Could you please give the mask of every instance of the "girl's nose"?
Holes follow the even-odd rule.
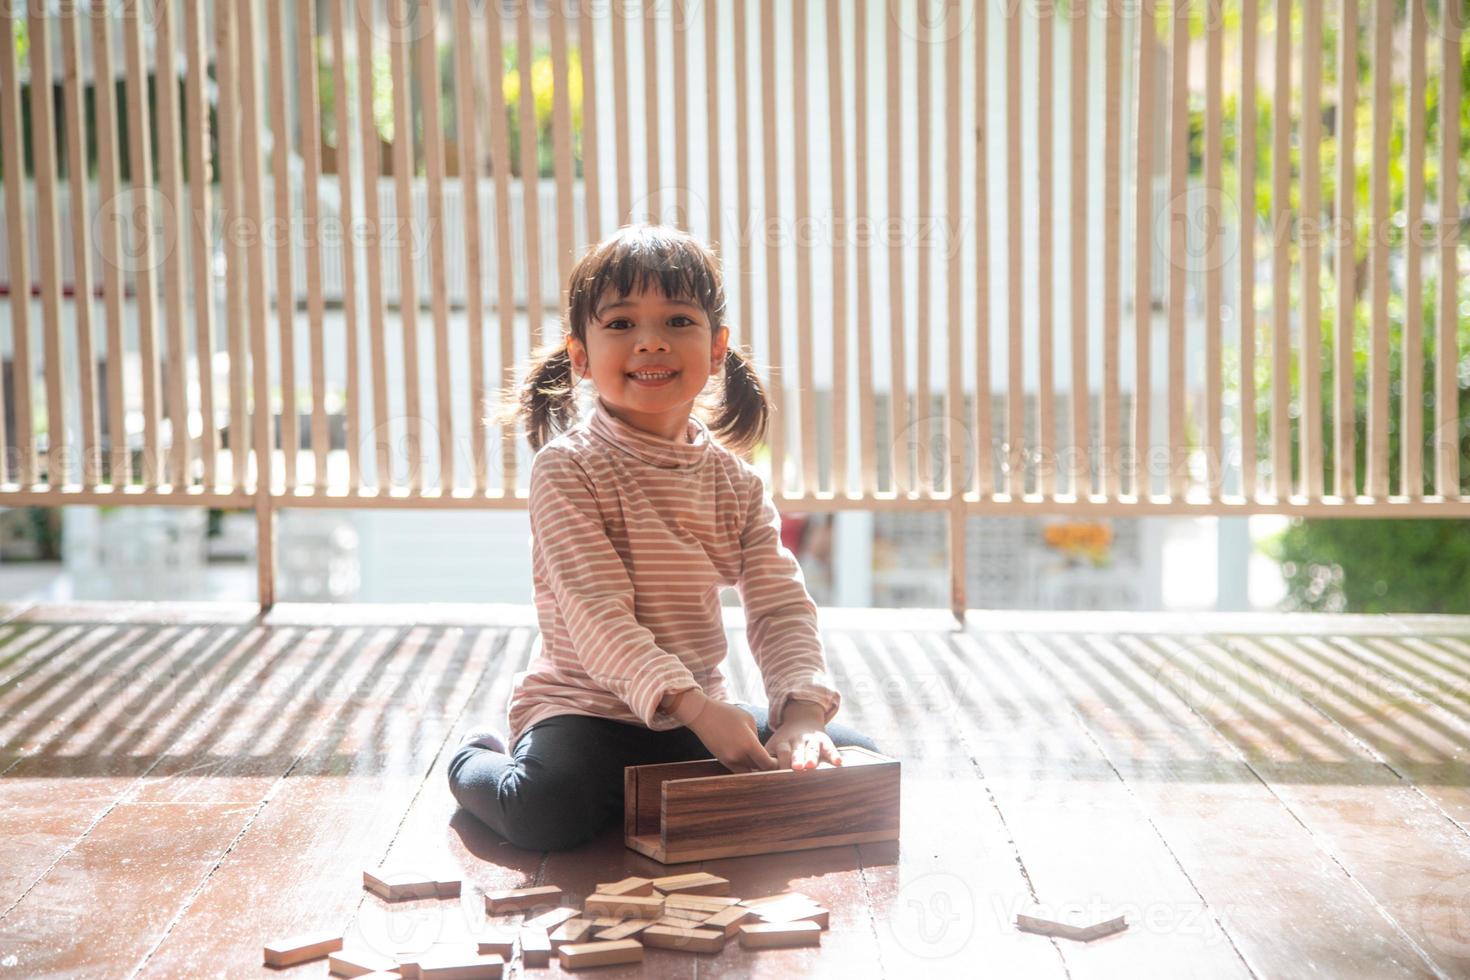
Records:
[[[667,340],[660,334],[641,336],[637,345],[639,350],[647,350],[654,349],[667,351],[669,347]]]

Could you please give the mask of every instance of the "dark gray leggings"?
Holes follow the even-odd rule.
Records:
[[[610,826],[622,823],[623,814],[623,770],[625,766],[708,759],[714,756],[687,726],[660,732],[641,726],[592,716],[564,715],[542,720],[523,733],[509,756],[473,744],[459,748],[447,766],[451,791],[461,806],[515,846],[532,850],[563,850],[582,844]],[[869,737],[836,722],[825,727],[836,746],[853,745],[879,752]],[[762,744],[771,737],[766,708],[735,703],[755,719]]]

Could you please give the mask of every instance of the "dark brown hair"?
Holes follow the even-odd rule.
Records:
[[[726,305],[719,260],[707,246],[685,231],[666,225],[638,224],[625,226],[587,251],[578,261],[569,276],[567,308],[563,316],[564,331],[586,347],[588,324],[611,290],[621,299],[634,291],[657,290],[669,299],[687,300],[700,306],[709,318],[712,338],[722,324]],[[491,420],[508,426],[524,420],[531,448],[535,451],[577,421],[570,351],[566,337],[532,351],[522,383],[511,380],[501,389],[500,404]],[[703,392],[696,401],[697,409],[718,442],[745,458],[764,440],[773,406],[747,351],[729,344],[712,405]]]

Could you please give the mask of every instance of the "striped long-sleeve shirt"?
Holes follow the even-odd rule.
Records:
[[[516,674],[507,712],[509,745],[539,720],[566,714],[598,716],[664,731],[681,724],[658,707],[666,693],[698,685],[712,700],[730,700],[719,666],[728,653],[721,615],[720,588],[734,585],[745,607],[749,645],[763,680],[772,727],[778,726],[790,698],[820,703],[828,723],[839,709],[840,695],[830,684],[813,604],[795,556],[780,543],[780,517],[758,471],[714,440],[704,422],[691,415],[684,442],[674,442],[640,430],[608,413],[598,398],[584,420],[544,445],[532,462],[529,495],[535,600],[541,633],[540,647],[525,671]]]

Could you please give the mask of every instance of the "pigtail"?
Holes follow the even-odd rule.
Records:
[[[747,459],[756,446],[765,440],[772,410],[772,405],[767,392],[756,371],[750,356],[744,349],[731,345],[726,350],[722,386],[722,395],[717,412],[709,425],[712,434],[731,451]]]
[[[493,420],[511,429],[518,422],[524,422],[530,444],[534,452],[576,422],[577,412],[572,365],[569,349],[564,341],[535,350],[529,362],[526,379],[518,388],[513,382],[502,388],[499,409],[494,413]]]

